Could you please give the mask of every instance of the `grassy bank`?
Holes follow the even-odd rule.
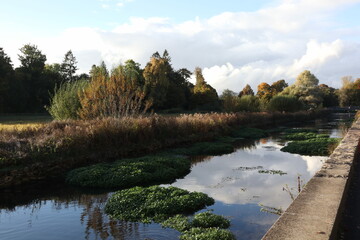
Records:
[[[297,113],[236,113],[231,114],[221,113],[172,116],[154,116],[134,118],[110,119],[83,121],[57,121],[46,123],[39,128],[25,129],[21,131],[15,130],[0,130],[0,186],[7,186],[40,179],[62,175],[66,172],[77,167],[85,166],[95,163],[111,161],[125,157],[136,156],[154,152],[161,149],[202,141],[211,141],[225,135],[229,135],[235,130],[246,126],[261,127],[289,121],[303,121],[315,118],[327,113],[325,112],[299,112]]]

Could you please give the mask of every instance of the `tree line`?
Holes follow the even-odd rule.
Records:
[[[140,64],[131,59],[109,70],[104,62],[93,66],[88,74],[77,75],[77,60],[70,49],[65,55],[62,63],[46,64],[46,55],[41,52],[36,45],[26,44],[20,50],[19,58],[20,66],[14,69],[12,61],[0,47],[0,113],[36,113],[48,111],[56,119],[80,118],[85,119],[110,116],[117,117],[138,114],[150,111],[157,112],[212,111],[225,111],[229,112],[244,111],[293,111],[319,108],[323,107],[360,105],[360,79],[353,80],[349,77],[343,77],[343,86],[339,89],[335,89],[324,84],[320,84],[316,76],[307,70],[299,74],[294,84],[289,85],[283,79],[270,84],[264,82],[258,85],[256,94],[248,84],[238,93],[227,89],[219,96],[215,89],[207,83],[202,73],[202,69],[198,67],[192,72],[185,68],[176,69],[172,66],[170,54],[165,50],[162,54],[154,53],[145,67],[141,68]],[[192,75],[197,79],[194,85],[189,81]]]

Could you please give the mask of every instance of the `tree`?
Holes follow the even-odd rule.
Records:
[[[83,119],[87,119],[111,117],[121,117],[140,114],[148,110],[151,105],[151,100],[145,100],[145,91],[143,86],[139,86],[138,82],[141,82],[141,74],[138,70],[138,64],[131,60],[126,62],[126,65],[120,65],[112,70],[109,77],[105,64],[99,67],[93,65],[92,72],[92,79],[90,83],[80,95],[81,108],[78,115]]]
[[[241,90],[238,96],[241,97],[247,95],[254,96],[254,92],[249,84],[248,84],[243,88],[242,92]]]
[[[320,107],[323,101],[321,91],[318,85],[319,81],[310,71],[306,70],[299,74],[294,84],[286,88],[282,91],[281,95],[290,95],[295,96],[304,104],[306,108],[310,109],[311,108],[316,108]]]
[[[342,78],[342,82],[343,84],[341,88],[339,90],[339,96],[340,106],[344,107],[347,106],[360,106],[360,78],[359,78],[354,81],[353,81],[351,76],[347,76]]]
[[[260,103],[259,99],[255,96],[249,95],[244,95],[238,99],[238,110],[241,111],[252,112],[256,112],[260,111]]]
[[[323,106],[326,107],[331,107],[338,106],[339,104],[339,100],[336,89],[328,86],[329,85],[324,84],[320,84],[319,87],[322,95],[323,101]]]
[[[172,70],[172,68],[169,61],[170,59],[166,50],[161,58],[158,52],[153,54],[150,60],[147,64],[143,72],[143,76],[145,80],[145,85],[148,97],[150,99],[153,101],[153,107],[158,110],[164,107],[166,101],[166,97],[168,89],[170,84],[169,80],[168,75]]]
[[[20,50],[21,54],[18,55],[20,60],[21,64],[20,68],[27,72],[34,73],[40,73],[43,71],[45,64],[46,60],[47,60],[45,55],[38,49],[36,45],[26,44]]]
[[[260,84],[259,84],[257,89],[257,93],[256,95],[263,101],[267,102],[272,98],[273,94],[273,88],[268,84],[264,82]]]
[[[13,80],[14,76],[14,72],[11,60],[3,50],[3,48],[0,48],[0,112],[8,112],[12,110],[10,108],[9,110],[9,105],[11,102],[11,97],[10,93],[11,81]]]
[[[225,90],[224,90],[220,97],[220,99],[222,102],[223,107],[226,112],[236,112],[238,109],[238,101],[239,99],[236,93],[228,89],[227,89]]]
[[[219,99],[216,90],[208,84],[206,82],[204,77],[202,73],[202,69],[198,67],[196,67],[194,73],[196,79],[196,83],[193,89],[193,95],[191,103],[192,103],[193,108],[195,108],[203,110],[217,110],[219,107]]]
[[[272,96],[274,96],[280,93],[287,87],[288,87],[288,84],[284,81],[286,80],[279,80],[275,82],[271,85],[272,92]]]
[[[75,80],[76,78],[75,74],[78,69],[76,65],[77,63],[76,59],[71,50],[70,50],[65,54],[64,59],[61,65],[61,73],[65,81],[66,81],[70,82]]]
[[[49,104],[49,92],[54,89],[55,83],[52,79],[50,79],[44,74],[46,57],[37,47],[36,45],[26,44],[20,50],[19,59],[21,63],[19,68],[15,69],[17,85],[21,91],[23,91],[22,97],[21,108],[17,110],[28,112],[40,112],[45,110],[44,106]]]

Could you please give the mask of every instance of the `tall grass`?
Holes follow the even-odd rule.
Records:
[[[80,120],[56,121],[46,124],[39,128],[31,128],[20,131],[0,131],[0,186],[10,183],[15,184],[31,180],[60,175],[67,171],[76,167],[85,166],[93,163],[109,161],[124,157],[135,156],[156,151],[163,148],[200,141],[211,140],[222,135],[230,134],[235,127],[246,126],[265,126],[271,124],[294,120],[299,121],[309,119],[324,113],[322,112],[299,112],[297,113],[223,113],[197,114],[174,116],[160,116],[156,115],[145,117],[126,117],[119,119],[110,118],[86,121]]]

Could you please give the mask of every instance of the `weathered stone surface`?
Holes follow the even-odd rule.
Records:
[[[266,234],[262,240],[280,240],[284,239],[299,240],[322,240],[329,239],[333,230],[335,222],[345,190],[355,155],[358,148],[360,136],[360,120],[354,122],[347,134],[323,166],[307,184],[300,194],[284,213]]]

